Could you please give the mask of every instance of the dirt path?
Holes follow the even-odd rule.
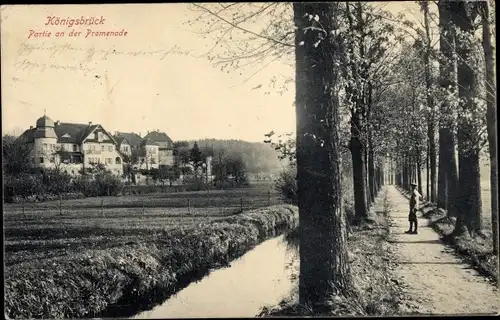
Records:
[[[500,296],[497,289],[485,278],[480,276],[477,272],[454,255],[452,249],[445,246],[440,240],[439,236],[427,224],[427,219],[419,218],[418,235],[409,235],[404,233],[408,228],[408,214],[409,204],[407,199],[393,186],[388,186],[387,197],[390,207],[389,215],[391,223],[389,241],[394,243],[397,260],[394,277],[401,283],[406,294],[414,299],[419,308],[417,312],[428,314],[459,314],[470,313],[495,314],[500,311]]]

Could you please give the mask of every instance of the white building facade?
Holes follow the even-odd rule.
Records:
[[[103,164],[107,170],[116,175],[123,175],[123,157],[114,138],[100,124],[80,124],[55,122],[47,116],[43,116],[36,121],[36,127],[31,127],[22,134],[20,138],[32,145],[31,158],[32,167],[46,169],[57,169],[63,172],[74,175],[81,173],[82,169],[91,168],[95,164]]]

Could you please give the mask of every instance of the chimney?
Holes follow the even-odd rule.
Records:
[[[56,125],[60,125],[60,121],[58,119],[55,124]]]
[[[89,122],[89,126],[92,126],[92,122],[90,120]]]
[[[33,129],[33,126],[30,126],[30,130]]]

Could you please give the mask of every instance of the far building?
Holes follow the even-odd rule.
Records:
[[[144,138],[139,135],[141,134],[121,132],[116,132],[114,136],[118,143],[120,151],[128,156],[127,162],[131,164],[134,169],[156,169],[162,166],[171,166],[174,164],[173,149],[173,141],[166,133],[155,130],[157,131],[148,132]]]

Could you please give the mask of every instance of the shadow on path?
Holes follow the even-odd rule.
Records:
[[[424,265],[460,265],[463,263],[459,262],[447,262],[435,261],[431,262],[423,261],[400,261],[399,264],[405,264]]]
[[[415,244],[442,244],[442,241],[440,240],[420,240],[410,241],[412,240],[404,241],[390,240],[387,242],[394,243],[398,243]]]

